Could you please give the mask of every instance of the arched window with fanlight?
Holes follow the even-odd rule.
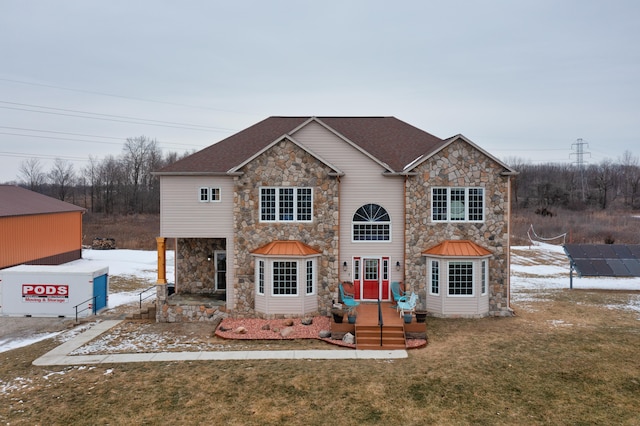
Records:
[[[352,237],[353,241],[391,241],[391,221],[388,212],[382,206],[375,204],[367,204],[360,207],[353,216],[352,225]]]

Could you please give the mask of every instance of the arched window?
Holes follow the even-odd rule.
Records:
[[[388,212],[382,207],[376,204],[366,204],[359,208],[355,213],[353,217],[352,226],[353,241],[390,241],[391,231],[390,233],[391,223]]]

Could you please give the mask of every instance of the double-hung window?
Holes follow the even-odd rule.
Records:
[[[439,295],[440,291],[439,292],[440,284],[440,264],[438,260],[431,260],[430,267],[431,272],[430,275],[431,279],[430,280],[430,294]]]
[[[480,187],[433,187],[431,193],[431,199],[432,221],[437,222],[484,222],[484,188]]]
[[[260,189],[260,220],[264,222],[311,222],[313,218],[313,203],[312,188],[300,187],[264,187]]]
[[[199,202],[219,202],[221,198],[220,188],[214,187],[199,187]]]

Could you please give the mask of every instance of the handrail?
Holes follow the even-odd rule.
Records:
[[[153,296],[154,296],[154,294],[150,294],[146,296],[143,299],[142,295],[147,292],[151,290],[156,288],[156,286],[155,285],[145,289],[145,290],[139,293],[139,307],[141,310],[142,306],[142,301]]]
[[[383,346],[383,319],[380,299],[378,297],[378,322],[380,329],[380,346]]]
[[[73,307],[75,310],[75,321],[77,324],[78,320],[78,314],[81,312],[91,309],[93,314],[95,315],[96,314],[96,310],[97,296],[94,296],[78,304]],[[85,308],[81,310],[78,310],[78,307],[90,301],[94,301],[91,303]]]

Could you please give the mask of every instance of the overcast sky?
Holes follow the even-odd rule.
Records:
[[[433,1],[301,1],[135,1],[1,0],[0,9],[0,182],[17,180],[20,163],[29,158],[39,158],[47,172],[56,156],[73,162],[77,171],[86,166],[88,158],[120,155],[125,138],[144,135],[157,140],[164,152],[202,149],[271,115],[394,116],[442,138],[461,133],[502,160],[517,158],[534,163],[576,161],[573,149],[578,137],[587,143],[584,159],[592,163],[619,159],[625,150],[640,156],[640,2],[635,0]]]

